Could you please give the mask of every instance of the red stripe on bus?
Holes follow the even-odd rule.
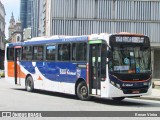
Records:
[[[86,82],[88,86],[89,84],[89,66],[87,62],[87,66],[86,64],[87,68],[86,73]]]
[[[146,80],[142,80],[138,81],[134,80],[136,81],[129,81],[131,80],[126,81],[128,80],[122,81],[124,80],[118,79],[116,76],[109,74],[118,80],[122,82],[133,82],[131,83],[136,82],[145,82],[150,80],[152,78],[150,77]]]

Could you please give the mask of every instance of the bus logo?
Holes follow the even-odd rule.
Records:
[[[68,69],[60,69],[60,74],[63,75],[76,75],[76,72],[73,72]]]

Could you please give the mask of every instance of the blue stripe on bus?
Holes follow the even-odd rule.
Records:
[[[77,64],[75,64],[71,62],[36,62],[35,66],[32,65],[32,62],[24,61],[22,61],[21,64],[29,73],[34,74],[39,74],[35,72],[35,67],[37,67],[41,74],[46,78],[52,81],[64,82],[71,83],[75,83],[78,78],[84,78],[82,79],[86,80],[86,68],[77,68]],[[82,64],[86,64],[85,62],[81,62],[83,63],[79,63]]]

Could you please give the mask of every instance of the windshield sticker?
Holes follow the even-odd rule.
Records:
[[[130,59],[126,58],[124,59],[124,63],[128,65],[129,64],[129,60]]]
[[[101,57],[98,57],[98,62],[101,62]]]
[[[134,53],[132,52],[130,52],[130,56],[134,56]]]
[[[140,68],[136,68],[136,73],[140,73]]]
[[[129,66],[114,66],[114,71],[115,71],[128,70],[129,70]]]

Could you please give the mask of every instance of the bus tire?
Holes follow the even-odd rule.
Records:
[[[113,100],[118,101],[123,101],[121,100],[125,99],[125,97],[116,97],[112,98]]]
[[[77,87],[77,97],[81,100],[86,101],[90,99],[91,98],[88,93],[88,88],[85,82],[83,81],[79,83]]]
[[[33,78],[30,76],[28,76],[26,80],[26,85],[25,86],[27,91],[29,92],[33,92],[34,90],[34,85]]]

